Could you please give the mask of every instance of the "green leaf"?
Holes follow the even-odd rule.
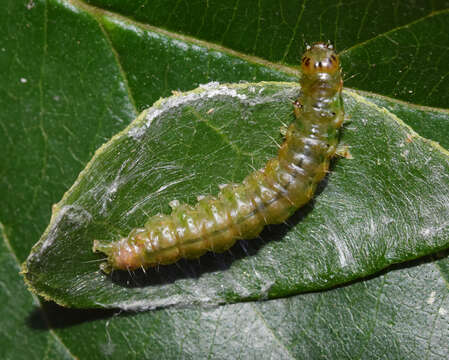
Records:
[[[190,359],[219,358],[300,359],[304,358],[347,359],[367,358],[386,359],[446,359],[447,353],[449,295],[448,297],[449,263],[446,259],[429,263],[414,263],[412,267],[389,272],[373,279],[329,291],[305,294],[276,300],[242,303],[215,307],[173,308],[123,316],[106,317],[106,313],[97,313],[96,317],[89,313],[48,306],[44,309],[50,316],[61,340],[78,358],[162,358],[167,359],[186,358]],[[80,339],[89,339],[90,346],[80,343]]]
[[[214,309],[198,307],[153,311],[131,316],[111,316],[111,312],[71,311],[47,305],[40,311],[36,298],[27,292],[17,270],[49,223],[52,205],[60,200],[97,149],[158,98],[169,96],[173,90],[187,91],[210,81],[228,82],[295,81],[299,75],[296,66],[304,47],[303,41],[331,40],[341,53],[346,86],[366,90],[361,95],[395,114],[425,137],[438,141],[447,148],[447,110],[418,107],[414,104],[447,108],[448,83],[445,50],[448,46],[447,1],[411,2],[393,1],[362,2],[342,1],[310,2],[234,1],[104,1],[111,12],[104,12],[102,2],[91,2],[96,8],[75,0],[3,0],[0,15],[0,137],[0,221],[2,225],[0,274],[2,314],[0,357],[7,359],[76,356],[82,358],[199,358],[208,356],[218,358],[253,357],[257,348],[259,357],[322,357],[445,358],[447,353],[447,261],[420,266],[407,262],[400,271],[387,273],[393,291],[385,291],[381,277],[335,290],[264,302],[266,316],[244,318],[250,304],[240,303]],[[275,324],[258,335],[250,323],[256,318],[256,324]],[[284,318],[277,305],[280,301],[288,306]],[[292,314],[298,314],[294,322],[287,322]],[[240,335],[239,330],[246,330],[250,335]],[[398,98],[413,104],[397,102]],[[287,336],[289,328],[295,335]]]
[[[377,95],[364,92],[358,92],[362,95],[378,106],[386,108],[390,112],[406,122],[410,126],[422,136],[426,138],[433,139],[446,149],[449,149],[449,136],[448,111],[439,109],[419,106],[417,106]]]
[[[53,336],[50,332],[44,332],[40,331],[48,326],[46,317],[39,311],[39,302],[35,296],[31,296],[22,280],[19,274],[19,263],[10,246],[6,229],[0,223],[0,261],[2,268],[0,275],[0,297],[2,305],[0,308],[0,316],[2,320],[0,328],[0,358],[5,359],[12,358],[13,353],[15,359],[45,358],[72,359],[71,354],[58,338]]]
[[[331,41],[341,53],[346,82],[346,86],[381,94],[423,105],[448,107],[449,95],[447,84],[449,68],[447,54],[449,13],[447,1],[422,1],[415,5],[402,1],[355,2],[351,1],[323,1],[310,3],[298,1],[274,2],[270,0],[255,2],[250,0],[228,1],[213,0],[192,2],[182,2],[175,0],[153,1],[149,4],[147,0],[137,0],[130,4],[121,0],[89,0],[88,3],[128,16],[142,22],[216,43],[275,62],[298,64],[306,42]]]
[[[227,85],[209,84],[191,92],[161,100],[144,112],[126,129],[100,148],[60,203],[55,206],[50,224],[40,241],[33,249],[24,268],[25,276],[34,292],[64,305],[79,307],[120,307],[126,309],[143,309],[161,306],[200,303],[218,303],[278,297],[330,287],[377,272],[394,263],[405,261],[449,247],[449,227],[444,225],[449,217],[449,159],[447,151],[436,144],[421,138],[392,114],[352,92],[344,94],[345,109],[352,123],[344,128],[341,140],[350,146],[352,159],[338,160],[313,203],[302,209],[285,226],[272,226],[257,239],[241,243],[225,255],[210,254],[199,261],[192,261],[142,272],[106,275],[99,270],[98,260],[105,256],[91,254],[93,239],[115,239],[144,224],[147,218],[160,212],[169,213],[168,201],[176,199],[193,205],[198,194],[217,194],[219,183],[240,182],[254,168],[259,168],[278,151],[280,126],[293,120],[292,103],[301,89],[294,83],[266,83]]]

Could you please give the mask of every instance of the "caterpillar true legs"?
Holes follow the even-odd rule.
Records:
[[[94,240],[93,250],[107,254],[107,262],[102,265],[102,271],[109,272],[113,269],[129,270],[176,262],[181,258],[196,258],[208,251],[221,252],[229,248],[239,239],[250,239],[256,237],[262,230],[265,225],[281,223],[312,198],[318,183],[322,180],[329,168],[329,162],[337,149],[339,130],[344,118],[343,105],[341,96],[342,80],[338,56],[330,45],[319,43],[308,48],[302,59],[301,95],[294,104],[295,119],[288,128],[285,140],[280,149],[277,157],[268,161],[264,168],[248,175],[241,184],[230,184],[222,187],[216,197],[206,196],[193,206],[171,202],[172,211],[171,215],[157,215],[149,218],[144,227],[132,230],[127,237],[113,242]]]

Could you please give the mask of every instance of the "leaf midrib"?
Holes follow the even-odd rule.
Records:
[[[277,70],[285,74],[299,78],[301,74],[299,67],[278,63],[274,63],[259,57],[245,54],[227,47],[186,35],[181,34],[151,25],[136,21],[128,17],[87,4],[80,0],[60,0],[77,7],[91,15],[97,22],[107,41],[113,53],[119,69],[127,88],[131,103],[133,104],[135,110],[138,110],[130,90],[125,72],[122,67],[117,52],[104,29],[102,22],[102,18],[107,18],[114,21],[119,24],[123,23],[137,27],[144,30],[154,32],[168,37],[174,39],[193,44],[212,50],[225,53],[249,62]],[[444,10],[432,11],[428,14],[422,17],[405,24],[395,27],[362,42],[341,51],[339,55],[347,53],[358,47],[399,30],[402,30],[427,19],[442,14],[449,13],[449,8]],[[425,111],[436,111],[449,114],[449,110],[444,108],[425,106],[393,98],[372,92],[345,87],[345,89],[352,91],[379,97],[379,98]]]

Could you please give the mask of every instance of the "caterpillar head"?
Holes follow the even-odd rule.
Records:
[[[340,70],[340,65],[338,56],[334,50],[331,44],[320,43],[316,43],[311,46],[307,46],[307,49],[302,58],[301,67],[303,74],[309,75],[319,73],[323,73],[334,74]]]

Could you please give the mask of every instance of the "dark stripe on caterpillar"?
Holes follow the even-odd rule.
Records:
[[[295,119],[288,128],[285,140],[280,149],[277,157],[268,161],[264,168],[248,175],[241,184],[233,184],[222,186],[217,197],[208,196],[200,199],[194,207],[174,201],[170,203],[173,212],[169,215],[156,215],[149,218],[143,228],[133,229],[127,237],[114,241],[94,240],[93,251],[101,251],[107,255],[107,262],[102,264],[102,270],[107,273],[114,269],[130,270],[172,263],[182,258],[196,258],[208,251],[222,252],[228,249],[239,239],[250,239],[256,237],[262,230],[265,225],[282,223],[298,209],[311,199],[319,182],[323,179],[328,169],[330,159],[335,153],[339,135],[339,131],[344,115],[341,95],[342,85],[341,71],[338,57],[330,45],[319,43],[308,48],[302,59],[301,95],[293,104]]]

